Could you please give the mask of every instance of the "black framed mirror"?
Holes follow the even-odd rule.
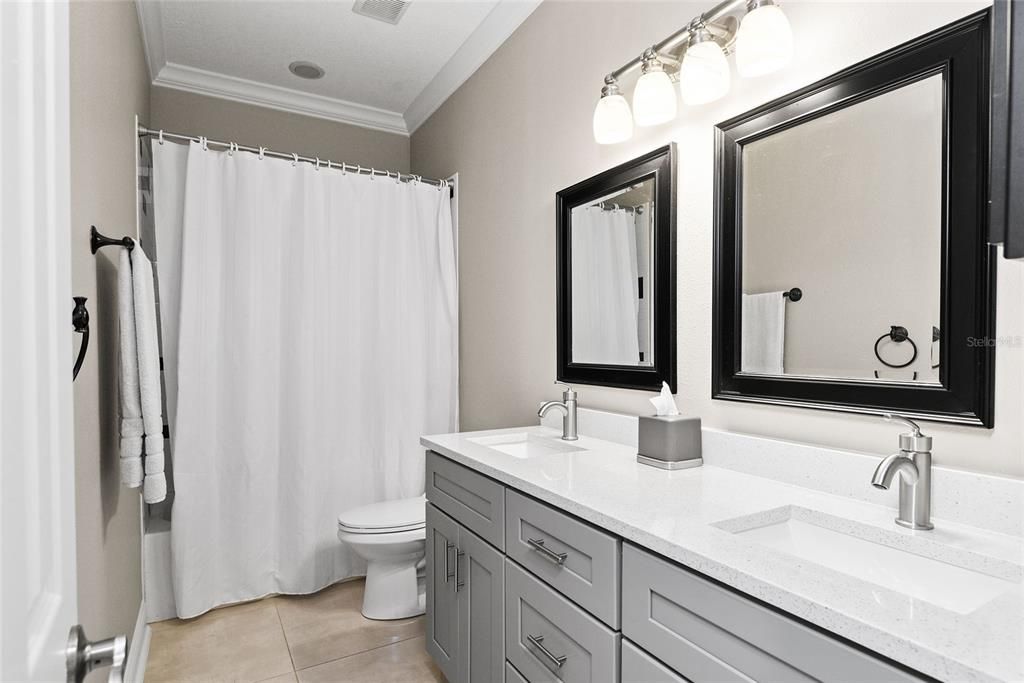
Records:
[[[716,216],[712,391],[713,398],[870,413],[895,412],[924,419],[991,427],[993,422],[995,254],[987,242],[989,61],[989,13],[986,9],[719,125],[716,134]]]
[[[561,382],[641,389],[659,389],[663,381],[676,391],[675,179],[675,148],[670,144],[556,193],[557,269],[557,377]]]

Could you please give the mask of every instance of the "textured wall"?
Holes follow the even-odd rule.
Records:
[[[684,412],[701,416],[710,427],[884,454],[896,446],[897,429],[876,417],[718,401],[710,399],[713,212],[714,124],[983,7],[984,2],[916,2],[894,3],[793,2],[786,5],[797,43],[794,63],[782,72],[752,81],[736,77],[731,95],[713,104],[683,108],[676,122],[638,132],[629,143],[602,148],[592,140],[591,117],[604,75],[709,7],[706,2],[576,2],[547,0],[513,35],[412,137],[412,170],[437,177],[460,173],[461,422],[465,430],[534,423],[537,402],[560,395],[552,383],[555,373],[555,193],[562,188],[673,140],[679,144],[678,187],[678,295],[679,401]],[[997,349],[996,426],[994,430],[930,424],[938,464],[1023,476],[1021,408],[1024,403],[1024,315],[1019,304],[1024,296],[1024,264],[999,261],[999,335],[1012,338]],[[579,394],[583,406],[637,414],[650,412],[649,393],[583,385]]]
[[[70,3],[71,61],[71,227],[73,292],[88,297],[92,336],[87,358],[74,386],[79,617],[87,633],[95,639],[123,633],[131,637],[142,597],[141,580],[140,497],[135,491],[120,487],[118,464],[118,395],[117,391],[116,252],[108,248],[93,256],[89,250],[89,226],[94,224],[107,235],[118,236],[135,232],[135,148],[133,144],[134,115],[148,116],[149,87],[135,7],[130,1]]]

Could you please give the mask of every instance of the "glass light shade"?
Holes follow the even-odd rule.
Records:
[[[719,45],[711,39],[691,45],[686,51],[680,68],[679,85],[683,102],[689,105],[698,105],[714,101],[724,96],[730,89],[730,69],[725,54]]]
[[[654,70],[642,75],[638,80],[633,93],[633,114],[636,124],[640,126],[653,126],[670,121],[676,117],[677,111],[677,95],[670,78],[664,71]]]
[[[749,12],[743,18],[736,38],[736,57],[737,69],[743,77],[756,77],[776,71],[787,65],[793,57],[793,39],[791,27],[783,11],[777,5],[763,5]]]
[[[595,108],[593,118],[593,133],[596,142],[600,144],[613,144],[623,142],[631,138],[633,133],[633,118],[629,105],[623,95],[606,95],[600,98]]]

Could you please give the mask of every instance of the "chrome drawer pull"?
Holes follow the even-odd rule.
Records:
[[[564,664],[567,658],[566,656],[556,656],[545,647],[543,646],[544,636],[539,636],[527,635],[527,641],[536,648],[550,661],[558,668],[561,668]]]
[[[445,545],[444,572],[445,570],[445,584],[449,583],[451,578],[455,575],[450,566],[450,551],[456,546],[452,543],[446,540]]]
[[[558,565],[564,565],[567,558],[567,553],[557,553],[547,547],[544,539],[531,539],[526,540],[533,549],[539,552],[542,556]]]
[[[456,594],[465,584],[464,577],[460,578],[460,573],[459,568],[460,564],[460,560],[465,554],[465,552],[456,550],[455,557],[455,566],[454,570],[455,588]]]

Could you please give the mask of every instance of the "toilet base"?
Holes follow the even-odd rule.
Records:
[[[417,563],[408,559],[400,561],[375,560],[368,563],[362,607],[361,611],[364,617],[374,620],[394,620],[415,617],[425,613],[425,594],[422,581],[417,579]]]

